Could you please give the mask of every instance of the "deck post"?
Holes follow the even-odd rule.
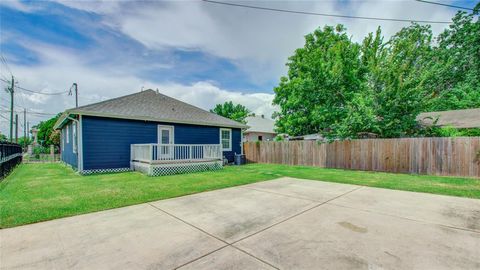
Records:
[[[154,159],[153,146],[151,143],[149,146],[149,151],[150,155],[149,160],[151,163]]]
[[[133,170],[133,161],[134,155],[133,150],[134,152],[134,147],[132,143],[130,146],[130,169]]]

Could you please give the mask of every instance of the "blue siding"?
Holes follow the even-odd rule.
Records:
[[[61,150],[61,160],[68,164],[75,168],[77,168],[77,161],[78,161],[76,153],[73,153],[73,138],[72,131],[73,127],[71,121],[61,129],[61,139],[62,137],[64,143],[63,146],[64,146]],[[66,130],[68,127],[68,144],[66,138],[67,133]]]
[[[174,142],[177,144],[216,144],[220,143],[219,127],[189,125],[185,124],[154,122],[86,116],[82,116],[83,144],[83,170],[115,168],[126,168],[130,166],[130,145],[144,143],[157,143],[157,129],[158,125],[170,125],[174,126]],[[232,163],[233,159],[233,152],[240,153],[240,129],[233,129],[232,136],[232,151],[223,153]]]
[[[233,162],[235,153],[240,154],[241,152],[241,130],[239,129],[232,129],[232,151],[224,151],[223,153],[225,157],[230,161],[228,162]]]

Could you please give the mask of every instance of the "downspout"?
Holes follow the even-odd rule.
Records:
[[[83,169],[83,147],[81,137],[82,139],[82,132],[81,121],[80,121],[76,119],[69,116],[66,117],[66,118],[76,122],[77,130],[76,129],[77,141],[77,164],[79,173],[82,173]],[[79,115],[80,120],[81,120],[81,115]]]

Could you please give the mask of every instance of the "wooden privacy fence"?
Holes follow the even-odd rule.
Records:
[[[480,137],[457,137],[455,138],[409,138],[387,139],[365,139],[338,141],[327,143],[319,143],[315,141],[260,142],[250,142],[244,143],[244,151],[248,162],[269,163],[314,166],[329,168],[337,168],[376,171],[457,176],[480,177]]]

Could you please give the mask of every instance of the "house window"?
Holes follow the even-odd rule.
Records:
[[[69,141],[69,125],[66,125],[66,142],[68,145]]]
[[[222,145],[222,150],[225,151],[231,151],[232,149],[232,136],[231,129],[227,129],[221,128],[220,131],[220,141]]]
[[[259,135],[261,136],[258,136],[258,141],[263,141],[263,136]]]
[[[74,123],[72,125],[72,137],[73,149],[73,153],[77,153],[77,146],[78,148],[77,139],[77,125],[78,124]]]

